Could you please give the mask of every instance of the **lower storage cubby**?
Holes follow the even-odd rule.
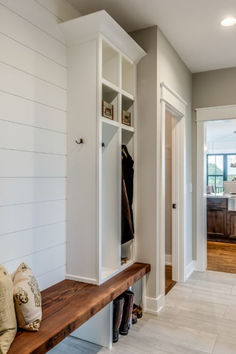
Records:
[[[91,318],[75,331],[70,336],[111,349],[113,344],[117,342],[121,336],[126,336],[132,330],[132,326],[135,326],[134,320],[140,321],[142,316],[142,301],[143,279],[141,279],[128,289]]]
[[[139,319],[141,319],[143,315],[143,306],[139,303],[135,303],[135,294],[133,288],[130,288],[127,290],[113,301],[113,332],[112,330],[113,338],[113,344],[119,341],[119,335],[124,336],[128,335],[133,325],[135,325]]]

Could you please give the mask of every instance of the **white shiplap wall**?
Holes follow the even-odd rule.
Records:
[[[67,96],[67,69],[65,41],[57,23],[79,16],[78,12],[65,0],[0,0],[0,138],[0,263],[4,264],[9,271],[13,272],[22,261],[26,262],[33,270],[39,282],[41,289],[45,288],[63,279],[65,275],[66,217],[66,122]]]

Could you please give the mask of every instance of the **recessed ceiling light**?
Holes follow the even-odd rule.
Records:
[[[235,25],[236,25],[236,18],[234,17],[228,17],[226,18],[221,21],[221,25],[225,27],[229,27]]]

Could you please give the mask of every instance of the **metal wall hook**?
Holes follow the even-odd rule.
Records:
[[[76,138],[75,143],[79,145],[80,144],[84,144],[84,141],[81,137],[78,141]]]

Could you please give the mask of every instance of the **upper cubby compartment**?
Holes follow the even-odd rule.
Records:
[[[106,80],[117,86],[119,86],[119,55],[117,51],[111,47],[108,43],[103,40],[102,43],[102,78]]]
[[[128,97],[124,95],[122,95],[122,110],[121,123],[127,127],[133,127],[134,117],[134,101]]]
[[[119,96],[118,92],[109,87],[104,84],[102,86],[102,111],[101,113],[102,117],[115,121],[118,121],[118,102]]]
[[[122,90],[123,90],[132,95],[136,94],[135,93],[135,77],[134,64],[126,58],[122,57]]]

